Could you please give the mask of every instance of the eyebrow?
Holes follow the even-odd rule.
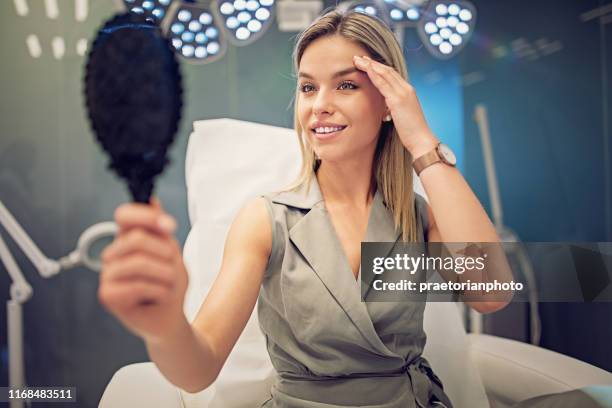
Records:
[[[360,71],[355,67],[351,67],[344,69],[337,72],[332,75],[332,78],[336,78],[339,77],[355,72]],[[298,77],[302,77],[306,78],[313,79],[315,78],[311,75],[307,73],[303,72],[299,72]]]

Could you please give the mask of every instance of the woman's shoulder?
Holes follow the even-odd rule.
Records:
[[[262,233],[265,235],[271,236],[269,229],[270,222],[267,208],[268,206],[266,199],[262,195],[251,199],[246,202],[239,211],[235,218],[234,223],[238,223],[243,227],[245,231],[251,232],[253,234],[261,235]]]

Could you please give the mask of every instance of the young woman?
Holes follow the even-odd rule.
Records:
[[[360,249],[361,241],[395,241],[498,242],[497,234],[484,209],[454,165],[452,151],[440,144],[426,122],[413,88],[406,81],[406,70],[401,49],[389,29],[377,19],[360,13],[331,12],[323,15],[300,35],[293,55],[298,79],[295,109],[295,128],[304,158],[301,173],[295,184],[286,190],[254,199],[239,212],[227,236],[221,269],[193,324],[189,324],[182,311],[187,277],[179,246],[172,236],[176,224],[155,199],[151,206],[127,203],[117,209],[115,217],[121,231],[116,239],[104,252],[99,296],[102,303],[135,333],[144,339],[151,358],[170,382],[190,392],[202,390],[215,380],[254,308],[257,298],[260,323],[277,376],[265,407],[313,407],[365,406],[382,408],[452,406],[440,382],[421,355],[426,339],[422,327],[424,302],[366,303],[359,301]],[[413,193],[412,166],[417,170],[432,205]],[[502,308],[507,302],[474,302],[469,305],[483,313]]]

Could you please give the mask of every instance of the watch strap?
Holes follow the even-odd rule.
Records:
[[[438,145],[435,148],[414,160],[413,163],[413,167],[418,175],[426,168],[435,163],[443,161],[442,160],[438,152]]]

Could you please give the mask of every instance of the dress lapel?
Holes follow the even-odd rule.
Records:
[[[283,192],[271,199],[275,202],[307,210],[306,214],[290,228],[289,235],[290,239],[311,266],[314,272],[327,288],[331,295],[371,345],[382,355],[395,356],[382,342],[374,327],[366,306],[361,300],[361,294],[359,286],[360,278],[356,282],[324,203],[323,198],[315,176],[307,193],[305,187],[293,192]],[[381,194],[377,191],[373,201],[367,228],[365,240],[369,242],[395,242],[399,235],[395,230],[391,213],[384,205]],[[389,252],[393,245],[389,244]]]

